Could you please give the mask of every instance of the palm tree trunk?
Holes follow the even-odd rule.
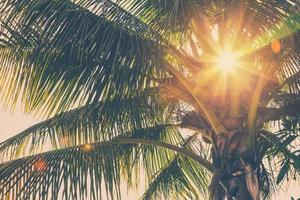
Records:
[[[257,160],[254,152],[249,144],[246,136],[243,132],[239,130],[235,130],[227,134],[215,135],[213,139],[214,146],[212,151],[213,157],[213,164],[215,169],[210,186],[210,191],[211,199],[214,200],[232,199],[239,200],[259,200],[259,188],[257,174],[256,172],[258,168]]]

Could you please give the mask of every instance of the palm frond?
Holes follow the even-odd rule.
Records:
[[[287,117],[296,117],[296,119],[299,115],[300,107],[300,103],[298,98],[296,97],[297,98],[289,99],[285,98],[283,101],[281,98],[281,101],[277,101],[276,104],[274,103],[276,107],[271,107],[273,108],[267,107],[269,108],[262,107],[264,108],[259,108],[260,121],[264,123],[264,122],[277,121],[284,119]]]
[[[173,1],[167,0],[160,0],[156,1],[146,0],[140,1],[136,0],[130,1],[122,0],[118,0],[119,4],[126,8],[130,12],[137,16],[148,24],[154,29],[158,30],[164,34],[168,34],[176,32],[181,32],[187,28],[188,23],[192,16],[194,6],[199,6],[202,2],[191,1],[177,0]]]
[[[150,127],[155,125],[164,124],[171,126],[172,121],[167,118],[168,113],[174,112],[174,109],[168,110],[169,106],[158,103],[157,96],[153,96],[150,98],[147,94],[132,98],[121,98],[89,105],[74,109],[70,111],[62,113],[32,126],[20,133],[8,139],[0,144],[1,153],[10,155],[12,158],[27,152],[33,153],[39,151],[46,142],[50,148],[55,148],[78,145],[80,144],[93,142],[106,141],[123,133],[133,131],[137,129]]]
[[[143,165],[148,174],[155,175],[156,171],[148,167],[150,163],[160,169],[176,156],[176,152],[161,148],[156,147],[154,152],[150,144],[155,144],[172,149],[182,141],[179,132],[174,129],[160,127],[157,129],[145,129],[134,132],[125,136],[115,138],[107,142],[80,145],[47,152],[7,162],[0,165],[1,189],[1,198],[7,197],[11,197],[15,199],[27,199],[31,198],[48,199],[57,199],[61,194],[66,199],[82,198],[86,197],[88,190],[91,199],[99,199],[103,193],[103,184],[109,199],[119,199],[120,195],[120,188],[121,177],[131,180],[133,167],[140,168],[141,163],[148,163],[148,165]],[[185,167],[191,167],[188,163]],[[202,167],[200,172],[204,173]],[[133,142],[130,142],[132,137]]]
[[[117,189],[112,186],[115,182],[119,182],[119,174],[116,169],[118,167],[116,157],[117,152],[112,148],[108,148],[109,146],[102,147],[91,146],[94,150],[88,153],[84,153],[81,146],[81,150],[74,148],[52,152],[25,158],[1,165],[1,198],[11,195],[12,198],[21,199],[37,198],[46,199],[50,196],[53,199],[57,199],[61,187],[64,186],[62,193],[66,199],[81,197],[87,192],[87,177],[90,175],[93,179],[93,187],[91,190],[91,195],[99,194],[97,190],[101,191],[101,179],[106,177],[106,183],[107,189],[114,193]],[[76,193],[79,187],[80,192]],[[15,187],[15,192],[12,192]]]
[[[193,199],[198,199],[207,195],[208,177],[207,171],[198,163],[191,159],[177,154],[167,165],[162,167],[153,177],[150,177],[151,182],[148,187],[143,196],[142,199],[155,199],[166,198]],[[194,148],[194,142],[197,141],[197,137],[198,133],[194,134],[183,141],[182,146],[187,149],[205,158],[204,152],[197,152]]]
[[[275,179],[274,171],[275,173],[275,168],[280,170],[277,176],[276,185],[280,185],[284,179],[284,178],[289,176],[294,178],[300,174],[299,156],[298,151],[299,153],[299,136],[296,128],[300,126],[296,120],[295,125],[296,127],[285,128],[274,133],[264,132],[260,135],[260,142],[264,144],[261,149],[262,156],[270,162],[274,163],[275,166],[271,166],[272,175]],[[291,132],[288,130],[294,130]]]
[[[177,156],[167,167],[161,170],[159,174],[155,177],[153,181],[149,186],[142,198],[143,199],[148,200],[153,199],[157,199],[162,196],[167,199],[172,197],[182,199],[196,199],[200,197],[197,195],[197,191],[192,186],[185,174],[181,164],[182,161],[180,157]],[[205,186],[205,184],[202,185]]]
[[[99,3],[97,9],[102,12],[100,16],[69,1],[51,1],[47,0],[23,1],[15,1],[7,4],[1,10],[9,13],[5,19],[1,21],[4,38],[2,43],[6,48],[2,52],[2,65],[1,70],[3,75],[1,87],[6,101],[15,102],[22,94],[22,99],[25,103],[27,110],[41,109],[48,114],[56,113],[68,109],[76,104],[90,103],[94,101],[109,99],[119,96],[129,95],[140,91],[150,86],[154,71],[158,73],[161,69],[161,61],[163,54],[157,42],[154,41],[154,34],[151,34],[152,40],[144,28],[138,28],[123,16],[119,17],[121,11],[115,10],[117,14],[113,14],[113,8],[108,9],[106,4]],[[7,85],[7,80],[13,80]],[[136,27],[136,31],[132,26]]]

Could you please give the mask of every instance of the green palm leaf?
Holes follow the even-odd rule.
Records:
[[[167,124],[170,126],[177,126],[177,124],[172,125],[172,120],[164,119],[164,115],[175,111],[168,110],[168,105],[159,104],[156,96],[148,97],[147,94],[133,98],[125,98],[115,99],[111,101],[97,103],[77,108],[67,112],[62,113],[32,126],[20,133],[5,141],[0,144],[0,148],[3,154],[9,151],[11,155],[16,155],[21,153],[20,149],[25,152],[28,151],[32,153],[36,152],[45,143],[51,144],[50,148],[55,148],[76,145],[93,142],[106,141],[125,132],[133,131],[137,129],[150,127],[159,124]]]
[[[114,98],[118,96],[130,95],[150,86],[155,66],[159,67],[161,63],[159,58],[163,55],[156,44],[144,35],[148,33],[143,27],[137,30],[132,29],[128,30],[127,24],[134,25],[123,16],[118,22],[111,21],[112,10],[107,10],[107,16],[97,16],[90,11],[68,1],[55,2],[51,1],[15,1],[9,16],[2,24],[4,28],[4,34],[8,35],[3,43],[5,48],[3,57],[4,69],[9,69],[7,76],[1,78],[4,84],[8,78],[16,80],[7,85],[1,84],[7,100],[11,99],[15,101],[19,97],[18,93],[14,93],[10,91],[22,91],[24,100],[29,111],[37,107],[45,109],[47,114],[65,110],[76,104]],[[12,18],[16,20],[13,30],[10,25]],[[106,4],[100,4],[100,10],[105,8]],[[16,50],[12,49],[16,46],[20,47]],[[23,87],[29,83],[30,87]],[[117,13],[122,12],[115,9]],[[115,20],[119,19],[117,15]]]
[[[67,199],[72,198],[84,198],[90,188],[91,194],[94,198],[99,198],[101,194],[101,184],[103,179],[108,193],[113,197],[119,198],[121,176],[131,179],[131,175],[132,167],[140,167],[143,162],[147,173],[152,176],[160,169],[168,163],[170,159],[176,155],[175,152],[185,155],[185,150],[174,146],[181,141],[180,135],[176,130],[160,126],[154,128],[138,130],[125,136],[115,138],[108,142],[103,142],[70,147],[66,148],[39,154],[7,162],[0,165],[1,189],[2,198],[13,194],[8,193],[15,188],[18,199],[37,198],[46,199],[51,198],[56,199],[60,193]],[[158,145],[168,149],[155,148],[155,150],[148,144],[160,144]],[[174,148],[179,151],[169,151]],[[155,166],[154,168],[147,166]],[[91,184],[91,188],[87,186]],[[142,146],[138,145],[141,142]]]

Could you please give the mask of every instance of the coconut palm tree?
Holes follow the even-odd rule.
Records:
[[[0,199],[121,199],[121,185],[126,184],[130,187],[138,187],[140,178],[145,179],[146,189],[142,199],[228,199],[251,200],[266,199],[285,180],[291,178],[299,180],[300,164],[299,134],[300,92],[300,20],[298,0],[221,0],[208,1],[204,0],[3,0],[0,4],[0,53],[0,84],[2,103],[12,110],[20,101],[25,112],[33,112],[46,119],[1,143],[0,188]]]

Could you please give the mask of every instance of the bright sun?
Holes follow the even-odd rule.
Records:
[[[218,67],[224,72],[231,72],[238,64],[238,60],[236,54],[232,52],[227,51],[223,51],[225,52],[222,52],[218,55],[216,63],[217,67]]]

